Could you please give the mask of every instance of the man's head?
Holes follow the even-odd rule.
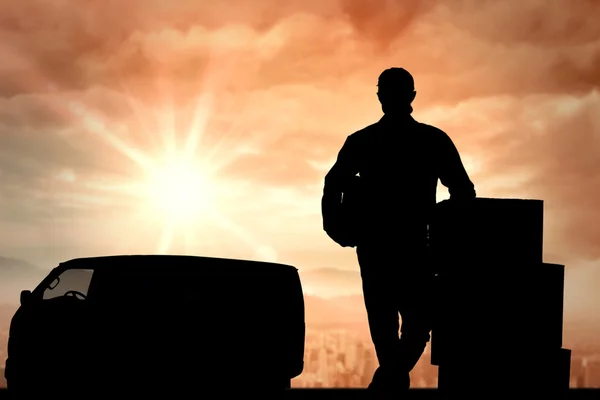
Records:
[[[412,112],[411,104],[417,94],[414,88],[414,80],[411,74],[405,69],[397,67],[393,67],[383,71],[380,75],[378,81],[378,90],[377,95],[382,106],[383,113],[393,113]]]

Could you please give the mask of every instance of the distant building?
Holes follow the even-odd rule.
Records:
[[[586,388],[600,388],[600,357],[596,356],[594,357],[584,357],[583,360],[582,365],[584,372],[584,382]]]
[[[571,361],[570,370],[570,388],[585,388],[585,371],[583,367],[583,358],[579,357],[573,357]]]
[[[5,388],[7,387],[7,383],[4,375],[5,371],[5,369],[3,365],[1,368],[0,366],[0,388]]]

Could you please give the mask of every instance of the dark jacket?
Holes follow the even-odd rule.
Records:
[[[474,186],[465,170],[458,152],[450,137],[440,129],[416,121],[409,115],[401,117],[392,117],[385,115],[381,120],[348,136],[338,155],[336,162],[326,176],[322,204],[324,230],[341,246],[354,246],[366,240],[378,241],[400,235],[404,236],[426,228],[435,204],[438,178],[449,190],[450,199],[470,199],[476,196]],[[343,193],[353,189],[351,207],[343,208]],[[359,173],[360,179],[355,178]]]

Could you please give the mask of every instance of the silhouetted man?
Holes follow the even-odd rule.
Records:
[[[384,115],[378,122],[348,136],[338,155],[337,161],[326,176],[322,204],[324,229],[333,240],[345,247],[356,247],[363,285],[364,298],[372,338],[380,365],[369,387],[370,391],[390,393],[407,390],[410,385],[409,373],[417,363],[430,339],[432,283],[433,273],[428,262],[427,251],[428,222],[436,202],[437,179],[449,189],[450,201],[473,199],[477,195],[452,140],[440,129],[418,122],[412,118],[412,102],[416,95],[413,78],[409,72],[401,68],[389,68],[379,76],[377,93]],[[349,214],[342,214],[344,202],[350,202],[354,208],[351,220],[344,220]],[[402,320],[400,338],[398,313]]]

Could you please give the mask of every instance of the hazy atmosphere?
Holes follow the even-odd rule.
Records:
[[[307,294],[324,297],[361,295],[355,251],[337,246],[322,230],[320,203],[324,179],[347,135],[378,120],[382,114],[375,94],[378,74],[390,66],[401,66],[413,73],[417,93],[413,117],[445,130],[457,146],[480,197],[541,198],[545,203],[545,261],[566,264],[565,320],[594,320],[599,315],[600,265],[600,29],[600,2],[592,0],[429,1],[305,0],[269,0],[201,2],[185,0],[72,1],[0,0],[0,268],[1,302],[16,302],[31,267],[46,270],[65,260],[78,257],[128,253],[171,253],[277,261],[299,267]],[[438,202],[448,196],[446,190],[438,189]]]

